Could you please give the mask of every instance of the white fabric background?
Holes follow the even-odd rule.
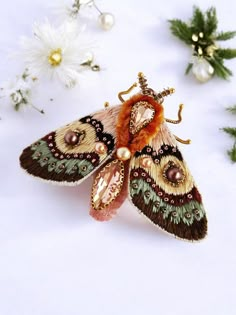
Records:
[[[166,20],[177,17],[186,19],[192,15],[192,4],[200,5],[203,10],[212,5],[216,6],[219,20],[219,30],[236,30],[235,19],[236,4],[231,1],[164,1],[101,1],[97,2],[102,10],[112,12],[116,18],[116,25],[112,31],[104,32],[95,27],[93,19],[88,27],[92,37],[100,47],[97,52],[97,60],[104,70],[99,73],[84,72],[79,86],[69,91],[54,83],[42,83],[34,100],[35,105],[44,108],[47,113],[43,116],[32,110],[17,112],[0,102],[0,167],[1,173],[0,196],[0,315],[114,315],[129,314],[195,315],[199,314],[234,315],[236,311],[235,290],[236,273],[235,234],[235,168],[225,153],[233,141],[219,129],[223,126],[235,125],[235,120],[224,108],[236,103],[235,76],[228,83],[215,78],[206,84],[199,84],[190,76],[184,76],[185,67],[190,57],[190,49],[176,39],[170,34]],[[165,100],[166,117],[175,118],[179,103],[184,102],[184,120],[180,126],[169,126],[177,136],[193,139],[190,146],[179,145],[203,196],[209,219],[209,235],[204,241],[194,244],[174,239],[158,230],[137,213],[127,201],[112,221],[105,223],[96,222],[88,214],[91,179],[74,188],[52,186],[27,176],[18,166],[18,157],[23,148],[48,132],[75,119],[101,108],[105,100],[113,104],[118,103],[117,93],[129,87],[135,81],[139,70],[145,73],[151,86],[158,90],[171,85],[176,88],[176,93]],[[13,0],[1,1],[0,20],[0,82],[13,77],[22,70],[22,61],[7,57],[9,52],[17,52],[19,35],[30,35],[32,22],[42,20],[51,14],[46,0]],[[232,60],[225,63],[236,73],[236,61]],[[236,47],[236,40],[231,40],[225,46]]]

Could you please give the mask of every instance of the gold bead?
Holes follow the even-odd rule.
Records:
[[[143,157],[141,160],[141,166],[145,168],[150,168],[152,163],[152,159],[150,157],[146,156],[147,157]]]
[[[199,41],[198,40],[198,36],[195,34],[192,35],[192,40],[195,42]]]
[[[199,35],[200,38],[203,38],[204,37],[204,33],[202,32],[200,32]]]
[[[48,57],[48,62],[54,67],[60,65],[62,61],[62,52],[60,48],[59,49],[53,50],[51,51],[49,56]]]
[[[97,142],[95,145],[95,152],[99,154],[103,154],[106,153],[107,149],[106,145],[102,142]]]
[[[105,108],[108,108],[109,106],[109,102],[105,102],[104,105]]]
[[[130,150],[126,147],[120,147],[119,149],[118,147],[116,154],[118,159],[122,161],[126,161],[126,160],[130,159],[131,155],[131,154]]]
[[[198,50],[198,55],[203,55],[203,51],[201,47],[199,47]]]
[[[211,45],[207,47],[206,50],[207,55],[211,57],[214,55],[215,51],[217,48],[215,45]]]

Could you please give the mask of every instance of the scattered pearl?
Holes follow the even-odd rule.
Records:
[[[105,12],[104,12],[100,14],[98,18],[98,22],[100,26],[103,30],[110,30],[113,26],[115,22],[115,18],[114,17],[111,13]]]

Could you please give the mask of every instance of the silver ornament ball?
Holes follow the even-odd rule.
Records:
[[[98,22],[100,26],[103,30],[110,30],[113,26],[115,22],[115,18],[114,17],[111,13],[105,12],[104,12],[99,15]]]

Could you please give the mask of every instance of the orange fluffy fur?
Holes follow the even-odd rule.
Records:
[[[133,155],[136,151],[139,151],[157,134],[164,119],[164,114],[162,105],[156,102],[152,97],[146,95],[138,94],[132,97],[128,100],[123,103],[121,110],[118,117],[117,128],[116,126],[117,136],[117,148],[122,147],[128,147]],[[139,101],[146,101],[152,105],[155,110],[155,114],[153,120],[145,127],[141,129],[138,133],[134,135],[130,134],[129,128],[132,106]]]

